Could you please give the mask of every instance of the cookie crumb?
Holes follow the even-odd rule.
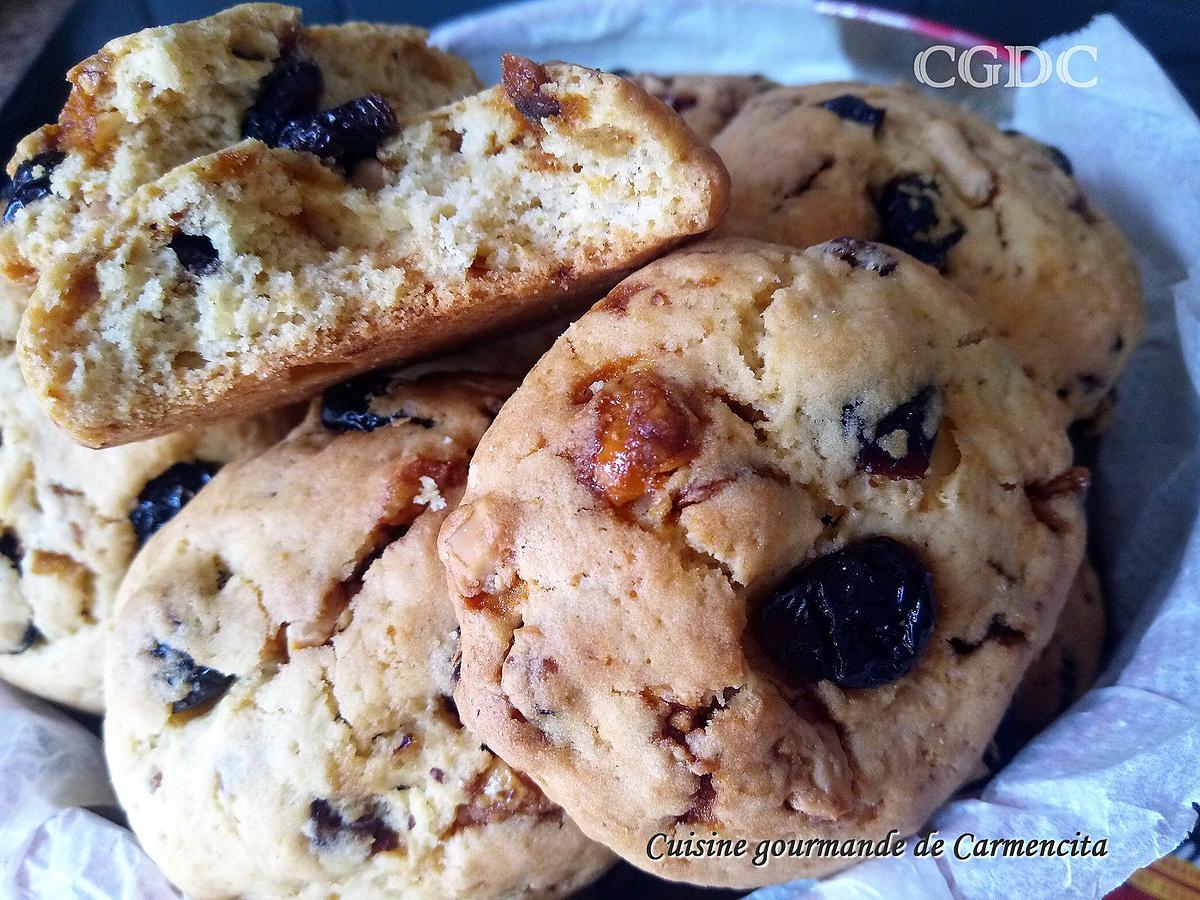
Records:
[[[425,475],[420,477],[421,491],[414,499],[414,503],[428,506],[431,511],[439,511],[446,508],[446,501],[442,496],[435,480],[429,476]]]

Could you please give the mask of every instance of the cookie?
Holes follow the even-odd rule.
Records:
[[[1126,243],[1114,225],[1087,201],[1062,152],[1020,135],[1005,134],[976,115],[906,87],[832,83],[798,87],[779,87],[752,97],[713,142],[732,175],[732,204],[721,232],[804,247],[843,235],[891,243],[937,269],[974,298],[976,308],[1011,345],[1030,375],[1057,393],[1068,421],[1095,417],[1142,334],[1144,321],[1138,276]]]
[[[1009,761],[1021,747],[1049,725],[1089,690],[1101,672],[1106,638],[1106,612],[1097,575],[1091,564],[1085,561],[1072,584],[1051,640],[1027,670],[1018,687],[1010,707],[985,755],[985,763],[991,771],[996,771]]]
[[[577,295],[594,294],[676,242],[714,227],[725,209],[727,180],[720,162],[669,109],[624,79],[573,65],[547,65],[507,56],[503,85],[411,120],[388,138],[385,108],[343,109],[291,126],[276,148],[252,140],[180,167],[138,192],[113,219],[44,271],[22,328],[23,369],[55,420],[84,444],[109,445],[173,430],[185,421],[211,421],[297,397],[386,361],[426,355],[550,312]]]
[[[280,126],[285,118],[331,108],[370,93],[384,97],[399,118],[432,109],[479,89],[477,80],[466,62],[425,45],[425,32],[413,27],[363,24],[304,27],[297,8],[271,4],[247,4],[195,21],[149,29],[113,41],[67,73],[72,89],[57,123],[43,127],[21,141],[7,170],[14,179],[0,229],[0,268],[6,276],[33,286],[41,269],[138,189],[179,165]]]
[[[678,75],[659,75],[648,73],[630,75],[631,80],[643,87],[646,91],[671,107],[702,141],[709,142],[722,130],[750,98],[772,88],[775,84],[762,76],[682,74]]]
[[[33,693],[90,712],[102,711],[104,643],[120,581],[140,544],[193,494],[222,463],[261,450],[283,436],[298,417],[288,412],[277,412],[200,431],[184,431],[156,440],[103,451],[88,450],[75,444],[46,417],[22,380],[12,349],[12,331],[0,329],[0,553],[0,677]],[[0,279],[0,321],[12,327],[28,294],[21,286]]]
[[[529,779],[508,767],[461,725],[452,696],[457,669],[455,616],[435,547],[438,528],[461,493],[471,452],[512,383],[493,376],[436,376],[409,383],[376,374],[332,389],[288,439],[251,462],[226,467],[184,511],[156,535],[125,580],[109,665],[106,746],[116,791],[144,848],[183,891],[192,896],[294,896],[549,897],[565,895],[598,875],[612,860],[607,850],[587,840]]]
[[[802,252],[747,240],[712,241],[672,255],[633,274],[569,328],[508,401],[473,458],[463,504],[447,519],[438,541],[461,619],[462,677],[455,696],[464,721],[507,761],[529,773],[587,832],[636,865],[672,879],[744,887],[830,872],[854,859],[786,855],[757,868],[752,847],[765,839],[853,841],[910,833],[970,774],[1029,662],[1047,642],[1082,553],[1086,471],[1071,468],[1070,444],[1052,416],[1053,399],[1028,380],[1008,350],[968,309],[962,294],[928,267],[891,248],[843,238]],[[665,857],[667,840],[713,833],[752,848],[738,859]]]

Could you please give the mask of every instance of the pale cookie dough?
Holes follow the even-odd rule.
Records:
[[[67,73],[73,89],[57,121],[22,139],[7,170],[14,179],[0,230],[0,271],[33,287],[39,272],[81,235],[114,212],[123,200],[175,167],[260,133],[276,118],[333,107],[365,94],[381,94],[400,118],[431,109],[477,90],[479,83],[466,61],[425,45],[426,32],[414,27],[357,23],[333,26],[302,26],[300,9],[276,4],[244,4],[202,19],[146,30],[114,40]]]
[[[451,695],[457,672],[457,627],[434,546],[438,528],[461,493],[470,453],[512,384],[506,378],[436,376],[409,384],[376,374],[333,389],[313,405],[309,419],[278,446],[247,463],[229,466],[151,542],[126,579],[109,662],[106,748],[117,793],[144,848],[184,892],[194,897],[562,897],[596,877],[612,860],[606,849],[589,841],[531,781],[508,767],[461,724]]]
[[[0,374],[0,554],[0,677],[33,693],[90,712],[102,712],[104,645],[118,586],[139,544],[224,462],[265,449],[285,434],[298,418],[294,411],[279,411],[198,431],[181,431],[167,437],[99,452],[78,446],[48,419],[22,380],[12,349],[12,323],[18,318],[28,293],[21,286],[0,278]]]
[[[212,421],[292,400],[384,363],[423,357],[540,318],[605,290],[635,267],[717,224],[727,205],[728,178],[717,156],[671,110],[625,79],[577,66],[504,56],[504,84],[400,123],[382,99],[362,98],[320,116],[297,119],[266,143],[251,139],[179,167],[138,191],[105,225],[86,235],[42,274],[20,335],[23,371],[54,419],[83,443],[100,447],[172,431],[182,422]]]

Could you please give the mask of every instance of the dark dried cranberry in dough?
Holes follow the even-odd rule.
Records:
[[[33,202],[51,193],[51,173],[65,158],[65,153],[48,151],[36,155],[20,164],[6,190],[7,202],[3,216],[4,224],[10,223],[18,211]]]
[[[683,93],[674,91],[669,85],[667,90],[661,93],[657,94],[657,98],[669,106],[677,113],[682,113],[697,106],[699,101],[698,97],[694,94]]]
[[[219,464],[205,461],[177,462],[164,472],[148,482],[139,495],[137,505],[129,517],[141,544],[178,513],[213,476],[220,468]]]
[[[208,706],[220,699],[228,690],[236,679],[235,675],[223,673],[215,669],[197,664],[190,654],[157,641],[150,650],[150,655],[164,664],[159,676],[172,688],[186,687],[187,691],[180,699],[173,701],[171,707],[172,713],[176,714]]]
[[[321,409],[322,424],[326,429],[336,432],[356,431],[369,432],[397,421],[405,421],[423,428],[432,428],[435,424],[432,419],[410,415],[402,410],[392,414],[382,415],[370,409],[374,400],[387,394],[395,381],[394,377],[385,373],[368,373],[329,388],[323,395]]]
[[[752,621],[755,635],[768,655],[787,672],[800,681],[827,679],[844,688],[873,688],[892,682],[909,672],[929,642],[935,624],[936,610],[931,575],[913,551],[891,538],[875,537],[848,546],[794,571],[754,613]]]
[[[308,152],[345,169],[358,162],[373,157],[384,140],[396,132],[398,125],[394,112],[385,98],[377,94],[369,94],[352,100],[326,111],[296,118],[285,125],[280,133],[278,146],[301,152]]]
[[[19,570],[21,566],[22,552],[22,548],[19,537],[15,531],[11,529],[5,529],[0,535],[0,554],[11,562],[13,566]]]
[[[241,136],[260,140],[272,147],[277,146],[283,127],[294,118],[316,112],[323,87],[323,78],[320,68],[313,62],[293,57],[286,57],[281,59],[272,72],[262,79],[256,100],[244,115]]]
[[[854,268],[862,268],[876,273],[881,277],[889,275],[896,269],[897,259],[880,245],[849,237],[840,237],[827,242],[817,247],[836,256]]]
[[[210,238],[205,235],[194,235],[178,231],[172,238],[168,245],[175,254],[180,264],[194,275],[204,275],[213,272],[219,263],[219,255]]]
[[[817,104],[819,106],[846,120],[871,127],[873,131],[877,131],[884,121],[886,109],[872,106],[860,97],[849,94],[834,97]]]
[[[541,88],[550,80],[544,67],[527,58],[505,52],[502,58],[502,83],[506,93],[516,109],[529,123],[536,123],[542,118],[560,115],[561,105],[557,99],[542,92]]]
[[[880,241],[897,248],[942,272],[946,271],[948,251],[963,238],[965,232],[961,224],[941,209],[941,187],[932,179],[913,173],[892,179],[882,187],[875,205],[880,219]]]
[[[884,415],[873,427],[861,418],[858,403],[843,407],[843,427],[848,435],[855,437],[861,443],[856,462],[859,470],[896,479],[911,479],[923,477],[928,470],[931,454],[940,423],[940,398],[936,389],[931,385],[921,390],[911,398]]]
[[[31,621],[26,627],[21,638],[16,645],[5,651],[8,655],[18,655],[36,646],[45,642],[45,636]]]
[[[1041,148],[1056,166],[1069,176],[1074,174],[1073,166],[1070,160],[1062,150],[1053,145],[1042,143]]]
[[[378,806],[354,819],[348,819],[326,799],[313,799],[310,805],[310,823],[308,829],[311,843],[318,848],[329,847],[346,838],[369,842],[369,855],[397,849],[399,845],[399,834],[384,821]]]
[[[1073,166],[1066,154],[1059,147],[1029,138],[1034,141],[1046,156],[1060,169],[1067,175],[1073,175]],[[1028,137],[1021,131],[1014,129],[1005,129],[1003,133],[1007,135]]]

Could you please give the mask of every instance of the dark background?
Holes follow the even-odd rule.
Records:
[[[1048,37],[1082,27],[1095,13],[1112,12],[1150,49],[1194,107],[1200,109],[1200,3],[1195,0],[1042,0],[1038,2],[1003,2],[983,0],[874,0],[874,5],[951,24],[1007,44],[1037,44]],[[77,0],[31,65],[20,59],[9,59],[8,66],[30,66],[0,111],[0,158],[8,160],[18,138],[54,118],[67,93],[64,72],[113,37],[153,25],[201,17],[232,3],[198,0]],[[453,17],[500,4],[495,0],[295,0],[309,23],[334,22],[350,18],[383,21],[401,21],[429,27]],[[19,5],[0,3],[0,16],[8,6]]]

